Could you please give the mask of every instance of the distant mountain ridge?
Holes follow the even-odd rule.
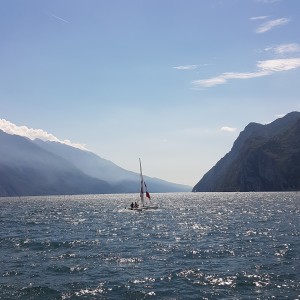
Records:
[[[106,181],[119,193],[133,193],[139,191],[140,177],[139,173],[137,173],[123,169],[112,162],[108,160],[104,159],[89,151],[85,151],[66,145],[56,142],[46,142],[39,140],[34,140],[35,143],[44,149],[61,157],[62,157],[71,163],[87,175],[96,178]],[[183,185],[168,182],[160,179],[144,176],[144,177],[152,192],[174,192],[191,191],[191,187]],[[138,167],[138,159],[137,161],[137,169]]]
[[[194,192],[207,191],[281,191],[300,190],[300,112],[292,112],[281,118],[280,118],[269,124],[265,125],[255,123],[251,123],[246,126],[234,143],[231,151],[224,156],[213,168],[206,173],[193,189]]]
[[[122,169],[110,161],[101,158],[94,153],[82,150],[56,142],[46,142],[39,140],[33,141],[27,138],[16,135],[7,134],[0,129],[0,196],[46,195],[69,194],[124,193],[139,192],[139,174]],[[152,192],[164,192],[187,191],[191,188],[183,185],[170,183],[162,180],[148,177],[148,184]]]

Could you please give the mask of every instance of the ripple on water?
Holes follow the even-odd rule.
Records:
[[[300,250],[299,195],[295,193],[184,193],[180,194],[153,194],[160,202],[160,210],[135,213],[124,209],[138,195],[104,195],[48,197],[3,198],[0,202],[0,255],[1,259],[0,284],[0,295],[5,299],[168,299],[252,299],[253,297],[261,299],[299,299],[300,281]]]

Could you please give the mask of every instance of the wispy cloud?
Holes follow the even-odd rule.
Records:
[[[257,66],[264,71],[270,72],[270,74],[275,73],[273,72],[278,72],[291,70],[300,67],[300,58],[289,58],[285,59],[278,59],[262,61],[258,62]]]
[[[249,79],[269,75],[269,71],[262,70],[261,71],[250,73],[237,73],[231,72],[233,73],[228,72],[212,78],[200,80],[196,80],[192,82],[193,86],[196,88],[206,88],[211,87],[216,85],[225,84],[228,80],[233,79]]]
[[[73,143],[71,141],[67,140],[60,140],[52,134],[49,133],[41,129],[37,129],[29,128],[26,126],[18,126],[4,119],[0,119],[0,129],[9,134],[19,135],[25,137],[26,137],[32,140],[36,139],[40,139],[44,141],[51,141],[58,142],[64,144],[84,150],[87,150],[84,145]]]
[[[283,44],[275,46],[268,47],[263,50],[268,51],[272,51],[279,55],[281,55],[293,53],[300,52],[300,45],[296,43],[291,43],[289,44]]]
[[[238,129],[231,127],[227,126],[223,126],[221,129],[221,131],[230,132],[234,132]]]
[[[193,70],[198,68],[200,66],[198,65],[184,65],[180,66],[177,66],[172,68],[179,70]]]
[[[288,71],[293,69],[300,68],[300,58],[291,58],[287,59],[279,59],[260,61],[257,64],[258,71],[254,72],[227,72],[215,77],[207,79],[197,80],[193,81],[192,84],[195,88],[206,88],[221,84],[225,84],[228,80],[235,79],[248,79],[266,76],[270,75],[276,72]]]
[[[256,21],[254,20],[260,20],[268,18],[268,16],[259,16],[255,17],[251,17],[250,20]]]
[[[275,27],[282,26],[290,22],[290,19],[284,18],[279,18],[281,19],[276,19],[268,21],[264,23],[257,28],[256,33],[260,33],[258,34],[264,33],[268,31],[269,31]]]
[[[60,21],[65,23],[70,24],[70,22],[69,21],[58,16],[48,12],[46,12],[48,15]]]

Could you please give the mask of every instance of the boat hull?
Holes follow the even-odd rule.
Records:
[[[158,209],[158,206],[146,206],[142,207],[143,210],[147,210]]]
[[[144,207],[133,208],[129,207],[131,208],[127,208],[128,210],[141,212],[141,211],[146,210],[153,210],[158,209],[158,206],[142,206]]]
[[[143,209],[141,208],[127,208],[128,210],[141,212]]]

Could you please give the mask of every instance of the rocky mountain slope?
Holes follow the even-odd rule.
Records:
[[[193,189],[194,192],[207,191],[219,192],[220,191],[279,191],[300,190],[300,112],[293,112],[269,124],[265,125],[254,123],[250,123],[240,134],[229,153],[224,156],[211,170],[206,173]]]

